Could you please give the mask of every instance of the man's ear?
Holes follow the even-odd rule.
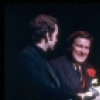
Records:
[[[50,41],[52,41],[52,33],[51,35],[47,32],[45,36],[47,42]]]
[[[49,36],[48,31],[45,35],[45,42],[48,42],[49,40]]]

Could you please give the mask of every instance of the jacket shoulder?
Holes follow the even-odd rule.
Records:
[[[59,57],[54,59],[49,60],[49,63],[59,62],[59,63],[64,60],[67,59],[66,55],[63,55]]]

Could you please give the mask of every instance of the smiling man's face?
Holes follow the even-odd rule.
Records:
[[[82,38],[78,37],[78,39],[77,37],[72,45],[72,49],[71,47],[72,53],[72,57],[75,63],[79,63],[79,64],[84,62],[88,57],[90,50],[90,41],[88,39],[84,38]]]

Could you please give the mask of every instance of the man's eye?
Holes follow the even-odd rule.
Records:
[[[89,49],[89,47],[86,47],[86,49]]]
[[[82,47],[82,45],[77,45],[77,47]]]

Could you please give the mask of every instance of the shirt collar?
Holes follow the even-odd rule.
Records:
[[[77,67],[73,62],[73,64],[75,71],[78,67],[79,69],[80,71],[81,69],[81,65],[80,65]]]
[[[32,45],[36,51],[41,55],[39,56],[45,57],[46,52],[41,48],[34,44],[32,44]]]

